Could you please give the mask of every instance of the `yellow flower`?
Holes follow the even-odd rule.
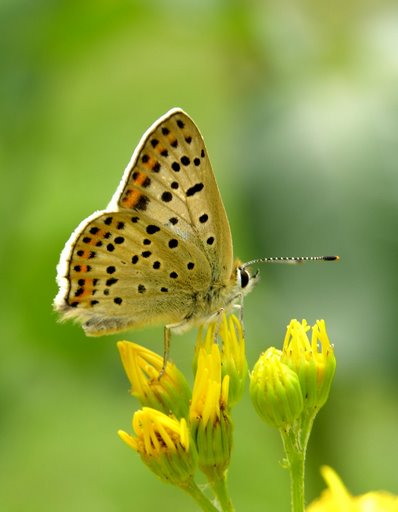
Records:
[[[283,354],[280,360],[289,366],[298,375],[304,400],[304,409],[311,414],[316,413],[326,402],[329,394],[335,371],[336,363],[333,348],[327,336],[325,324],[324,320],[318,320],[312,328],[312,336],[310,341],[307,334],[310,328],[304,319],[301,323],[296,320],[292,320],[288,326],[283,346]]]
[[[290,428],[301,414],[303,410],[303,399],[299,381],[297,374],[281,361],[282,352],[270,346],[260,357],[254,367],[250,377],[250,393],[252,401],[258,414],[268,423],[273,427],[286,429]]]
[[[329,488],[322,492],[321,497],[313,502],[306,508],[306,512],[398,512],[398,497],[383,491],[375,492],[370,492],[360,496],[352,496],[348,491],[339,477],[334,470],[327,466],[323,466],[320,471]]]
[[[215,473],[222,475],[229,465],[232,441],[232,426],[229,414],[228,398],[229,390],[229,375],[222,377],[220,352],[217,344],[212,343],[210,354],[203,348],[199,349],[197,361],[197,369],[195,378],[189,415],[192,437],[195,441],[199,459],[199,466],[207,475]]]
[[[221,313],[217,319],[209,324],[206,328],[200,327],[198,333],[195,351],[194,367],[197,365],[197,359],[200,351],[203,347],[210,354],[212,350],[212,347],[219,336],[221,342],[221,365],[222,377],[229,375],[229,406],[231,407],[237,403],[242,397],[245,387],[248,372],[245,351],[245,344],[242,325],[239,319],[235,315],[231,314],[228,319],[226,313]]]
[[[163,367],[163,358],[157,354],[135,343],[120,340],[117,344],[123,365],[128,378],[131,384],[131,394],[137,398],[142,406],[147,406],[162,411],[167,414],[172,413],[177,417],[187,417],[191,392],[186,379],[173,363],[167,362],[166,368],[163,374],[161,374]]]
[[[178,420],[152,408],[145,407],[141,410],[137,411],[134,415],[132,423],[136,438],[121,430],[118,433],[122,440],[139,453],[143,461],[158,477],[167,482],[180,486],[186,485],[192,481],[196,463],[196,454],[195,449],[190,442],[190,436],[185,418]]]

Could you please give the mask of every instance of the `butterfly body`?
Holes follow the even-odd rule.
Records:
[[[120,184],[107,208],[92,215],[82,222],[71,236],[61,255],[57,279],[60,288],[53,305],[64,319],[73,319],[82,324],[87,335],[99,335],[152,325],[164,325],[178,332],[204,322],[221,310],[232,306],[251,289],[257,278],[253,276],[233,258],[232,240],[228,221],[203,140],[195,124],[186,113],[179,109],[173,109],[160,119],[146,132],[128,164]]]

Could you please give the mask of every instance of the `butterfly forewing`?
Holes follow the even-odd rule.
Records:
[[[120,185],[107,209],[90,217],[77,228],[63,251],[58,269],[59,293],[55,301],[56,308],[67,318],[74,318],[83,323],[87,334],[100,334],[153,324],[173,324],[181,322],[195,314],[197,295],[206,293],[214,284],[227,282],[232,270],[232,244],[228,222],[201,135],[192,120],[181,110],[173,109],[148,130],[134,154]]]
[[[117,203],[120,208],[133,208],[144,211],[164,225],[170,226],[178,235],[197,244],[206,255],[212,270],[214,279],[222,281],[230,277],[233,264],[232,240],[228,221],[203,139],[197,127],[187,114],[175,108],[158,121],[144,136],[125,172],[122,182],[110,205]]]

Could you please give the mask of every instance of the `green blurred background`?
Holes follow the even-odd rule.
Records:
[[[96,1],[2,0],[0,7],[0,54],[2,216],[1,251],[1,337],[0,508],[5,511],[65,511],[198,510],[189,497],[157,480],[116,436],[117,428],[128,430],[136,402],[130,397],[115,345],[117,338],[133,340],[161,352],[161,328],[96,339],[86,338],[78,326],[58,323],[50,305],[56,292],[55,268],[63,245],[80,220],[107,204],[143,131],[172,106],[181,106],[194,118],[204,135],[231,224],[236,254],[243,260],[261,256],[340,254],[340,264],[262,267],[262,281],[244,304],[250,367],[268,345],[281,345],[290,318],[325,319],[338,361],[337,374],[329,402],[320,413],[311,438],[307,468],[307,498],[312,500],[324,486],[318,473],[321,463],[334,466],[354,494],[382,488],[398,494],[397,305],[398,220],[398,10],[396,2],[383,0],[320,2],[196,0]],[[250,406],[248,394],[235,410],[235,446],[229,477],[232,497],[238,511],[289,510],[288,475],[281,467],[282,449],[278,433],[260,422]],[[189,377],[195,332],[173,338],[172,357]]]

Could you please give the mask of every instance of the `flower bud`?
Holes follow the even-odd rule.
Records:
[[[288,326],[283,346],[283,354],[280,360],[289,366],[298,375],[302,392],[304,399],[304,409],[311,414],[318,411],[326,402],[329,394],[335,371],[336,363],[333,348],[327,336],[325,324],[323,320],[318,321],[312,328],[312,336],[310,341],[307,334],[310,328],[304,319],[301,323],[296,320],[292,320]]]
[[[250,376],[250,393],[252,401],[258,413],[267,423],[277,428],[286,430],[290,428],[301,414],[303,409],[303,399],[299,381],[297,374],[281,361],[282,352],[272,347],[264,352],[256,363]]]
[[[192,437],[195,442],[198,454],[200,468],[212,481],[215,474],[219,476],[224,474],[229,465],[232,445],[232,425],[229,413],[228,397],[229,385],[229,376],[222,377],[221,368],[221,360],[218,345],[212,343],[211,353],[207,353],[204,347],[200,349],[197,360],[197,369],[195,378],[189,415]]]
[[[188,383],[183,375],[174,364],[168,361],[165,370],[161,373],[163,369],[163,357],[135,343],[124,341],[119,341],[117,345],[119,350],[124,369],[131,384],[131,394],[137,398],[142,406],[151,407],[167,414],[172,413],[178,418],[183,417],[187,418],[191,392]]]
[[[192,481],[196,465],[196,451],[190,440],[186,419],[177,420],[151,408],[145,407],[135,413],[133,419],[133,427],[136,438],[121,430],[117,432],[123,441],[139,453],[144,463],[160,478],[164,481],[183,487]]]
[[[200,327],[198,334],[195,350],[194,370],[195,369],[199,352],[203,348],[210,354],[212,350],[212,347],[219,337],[221,344],[221,367],[222,377],[229,375],[229,406],[231,407],[237,403],[241,398],[245,388],[247,376],[247,362],[245,352],[245,344],[242,325],[237,316],[232,314],[228,317],[223,311],[216,320],[212,322],[205,327]]]

